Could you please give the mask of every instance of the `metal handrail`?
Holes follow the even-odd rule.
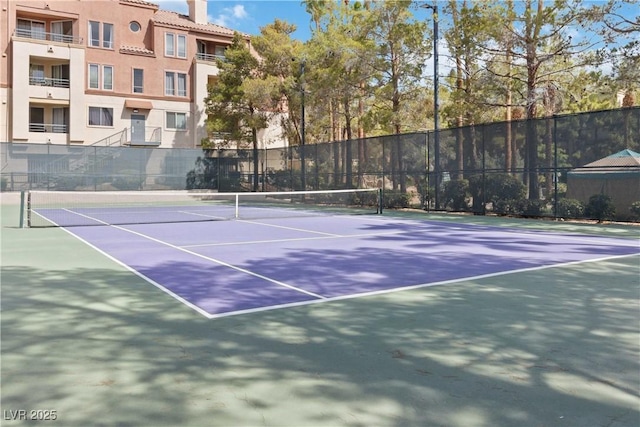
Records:
[[[70,88],[70,80],[68,79],[51,78],[45,77],[44,78],[40,77],[33,77],[33,76],[29,78],[29,85],[43,86],[65,88]]]
[[[55,33],[45,32],[37,30],[27,29],[16,29],[13,36],[24,38],[39,40],[75,44],[83,44],[83,38],[74,36]]]
[[[197,53],[196,55],[196,59],[199,60],[211,62],[215,62],[217,60],[225,60],[225,56],[223,55],[208,54],[202,53]]]
[[[29,132],[56,133],[67,133],[67,125],[63,124],[38,123],[37,123],[29,123]]]

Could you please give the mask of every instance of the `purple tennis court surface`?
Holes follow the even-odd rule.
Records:
[[[639,240],[517,230],[505,228],[410,220],[381,216],[331,216],[325,217],[135,225],[71,227],[66,230],[119,262],[184,303],[210,318],[227,315],[372,294],[445,283],[471,278],[640,253]]]

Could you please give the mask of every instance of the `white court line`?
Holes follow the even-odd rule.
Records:
[[[408,233],[405,231],[393,231],[391,232],[368,233],[339,235],[317,236],[311,237],[289,238],[265,240],[241,241],[231,242],[207,243],[188,245],[182,245],[179,247],[186,248],[209,247],[223,246],[246,245],[277,243],[303,241],[325,240],[336,239],[344,239],[364,237],[374,237],[379,236],[403,234]],[[301,232],[306,230],[297,230]]]
[[[216,314],[209,314],[205,317],[212,319],[279,309],[345,300],[393,293],[438,286],[447,285],[468,281],[472,281],[514,274],[575,265],[593,262],[601,262],[616,259],[640,255],[640,253],[626,255],[619,255],[587,260],[574,261],[549,265],[532,267],[474,276],[429,283],[420,284],[354,294],[332,297],[326,297],[321,300],[304,301],[256,308]]]
[[[219,216],[215,215],[207,215],[199,213],[186,211],[179,210],[178,213],[190,215],[207,218],[225,220],[230,218],[228,217]]]
[[[640,255],[640,252],[632,254],[611,256],[593,259],[575,261],[506,271],[429,283],[425,283],[381,290],[333,297],[324,297],[283,283],[215,259],[192,252],[171,244],[122,227],[111,225],[86,215],[70,211],[69,212],[80,215],[104,224],[139,236],[196,256],[268,281],[318,298],[316,300],[282,304],[216,314],[212,314],[183,298],[124,263],[105,252],[63,227],[63,230],[91,247],[161,290],[204,316],[210,319],[267,311],[278,309],[365,297],[392,293],[416,289],[446,285],[507,275],[594,262],[600,262]],[[317,239],[343,237],[354,237],[349,235],[343,236],[334,236],[319,237],[307,239]],[[532,234],[527,232],[508,231],[514,234]],[[398,234],[398,232],[391,232],[390,234]],[[500,227],[491,227],[500,230]],[[378,232],[370,235],[379,235]]]
[[[320,295],[285,283],[234,265],[228,263],[217,259],[200,254],[152,237],[126,228],[114,225],[111,225],[111,227],[136,235],[186,253],[218,264],[235,270],[261,279],[277,285],[283,287],[320,299],[324,299],[325,297]]]
[[[501,232],[515,235],[548,237],[567,240],[576,242],[595,243],[602,243],[603,239],[613,239],[623,247],[640,247],[640,235],[630,237],[590,234],[586,234],[557,229],[538,229],[522,230],[510,225],[503,226],[467,223],[460,223],[428,219],[418,219],[395,217],[368,217],[369,220],[385,223],[398,222],[426,224],[435,226],[442,230],[469,231],[475,233]],[[351,219],[359,219],[355,216],[344,215],[344,218]],[[422,230],[426,232],[430,233],[434,230]]]
[[[300,231],[309,233],[314,234],[320,234],[325,236],[338,237],[344,237],[341,235],[311,230],[292,227],[272,224],[265,223],[257,221],[245,220],[236,220],[239,222],[254,224],[271,227],[285,229],[295,231]]]
[[[107,224],[103,221],[95,220],[109,226],[144,238],[155,242],[189,254],[218,264],[235,270],[261,279],[277,285],[283,287],[317,298],[322,299],[326,298],[324,296],[275,280],[268,277],[234,265],[227,263],[223,261],[194,252],[144,234],[120,226]],[[93,219],[95,219],[83,214],[76,213],[81,216]],[[137,273],[141,276],[147,278],[141,273]],[[146,278],[152,283],[151,279]]]

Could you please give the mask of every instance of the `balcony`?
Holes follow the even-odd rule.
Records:
[[[44,123],[29,123],[29,132],[48,133],[68,133],[68,126],[64,124]]]
[[[70,88],[70,83],[69,79],[52,78],[44,77],[45,78],[37,77],[29,77],[29,85],[40,86],[62,88]]]
[[[24,38],[28,39],[41,41],[48,42],[54,42],[70,44],[82,44],[84,40],[80,37],[76,37],[71,35],[67,35],[55,33],[50,33],[32,29],[16,29],[14,33],[14,37]]]
[[[217,59],[218,60],[225,60],[225,56],[223,55],[218,55],[201,53],[197,53],[195,57],[196,61],[202,61],[215,63]]]

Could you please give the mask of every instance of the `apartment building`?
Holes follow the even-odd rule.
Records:
[[[219,71],[214,60],[223,56],[225,48],[231,43],[235,31],[207,22],[207,0],[187,0],[189,16],[161,9],[158,4],[142,0],[0,0],[0,141],[75,145],[124,145],[134,147],[198,148],[203,138],[207,137],[205,103],[208,84],[214,82]],[[259,134],[261,146],[281,146],[285,144],[273,128]],[[246,43],[250,46],[250,37],[245,34]]]

